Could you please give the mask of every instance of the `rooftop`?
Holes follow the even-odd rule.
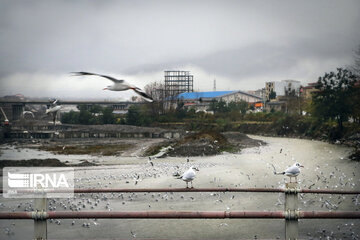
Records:
[[[237,91],[212,91],[210,92],[190,92],[182,93],[177,96],[178,99],[191,99],[208,98],[214,98],[219,97],[223,95],[235,92]]]

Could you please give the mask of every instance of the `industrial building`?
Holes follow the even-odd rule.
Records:
[[[227,103],[234,102],[247,101],[245,102],[252,103],[261,102],[262,98],[252,94],[245,92],[237,90],[238,91],[220,91],[204,92],[200,92],[182,93],[177,96],[177,102],[183,102],[185,107],[194,109],[197,111],[206,111],[209,109],[211,101],[223,101]]]

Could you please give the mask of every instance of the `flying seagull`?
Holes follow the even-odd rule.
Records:
[[[195,179],[196,173],[195,171],[199,171],[199,169],[193,166],[191,166],[188,170],[184,172],[182,176],[177,177],[177,179],[181,179],[186,182],[186,188],[188,188],[188,182],[191,182],[191,188],[193,188],[192,181]]]
[[[58,100],[56,99],[52,99],[54,100],[50,100],[48,101],[52,104],[51,105],[48,109],[47,108],[45,113],[48,115],[52,115],[54,124],[55,126],[57,114],[60,110],[63,107],[59,105],[56,104],[58,104]]]
[[[73,76],[81,76],[90,75],[102,77],[110,80],[115,84],[106,87],[103,90],[119,91],[123,91],[131,89],[133,90],[144,99],[149,102],[153,102],[153,100],[151,96],[147,95],[144,91],[137,87],[133,85],[128,83],[124,80],[117,79],[110,76],[93,73],[85,72],[71,72],[75,75]]]
[[[281,175],[285,175],[289,177],[290,177],[290,184],[291,182],[292,177],[295,177],[295,182],[297,182],[297,177],[300,173],[300,168],[303,167],[300,163],[296,162],[291,166],[287,168],[284,172],[279,172],[278,174],[275,170],[275,168],[273,165],[274,169],[274,174]]]

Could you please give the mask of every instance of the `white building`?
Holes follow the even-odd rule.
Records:
[[[283,80],[279,82],[266,82],[265,94],[267,100],[270,100],[270,95],[272,91],[276,93],[276,97],[289,95],[290,94],[294,93],[295,95],[299,95],[300,90],[301,82],[296,80]]]
[[[177,99],[184,103],[184,106],[188,108],[192,108],[196,110],[206,111],[210,108],[210,103],[215,100],[218,101],[223,101],[227,103],[244,101],[248,103],[252,103],[261,102],[262,100],[261,98],[255,95],[245,92],[237,90],[239,91],[224,91],[202,92],[196,92],[184,93],[177,95]]]

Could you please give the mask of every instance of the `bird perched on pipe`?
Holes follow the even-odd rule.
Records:
[[[110,76],[93,73],[85,72],[72,72],[73,76],[97,76],[105,78],[110,80],[115,84],[106,87],[102,90],[121,91],[123,91],[131,89],[132,90],[139,95],[145,100],[149,102],[153,102],[153,98],[147,94],[141,89],[133,85],[128,83],[124,80],[115,78]]]
[[[288,167],[285,171],[281,172],[276,172],[275,167],[272,165],[274,169],[274,174],[279,175],[284,175],[289,177],[290,179],[290,184],[293,176],[294,178],[295,176],[295,182],[297,182],[297,177],[300,173],[300,168],[301,168],[305,167],[301,165],[301,164],[297,162],[292,165],[293,166]]]
[[[177,177],[177,179],[181,179],[186,182],[186,188],[188,188],[188,184],[190,181],[191,185],[191,188],[193,188],[192,180],[193,181],[195,179],[196,173],[195,171],[199,171],[199,169],[193,166],[191,166],[188,170],[184,172],[181,176]]]

